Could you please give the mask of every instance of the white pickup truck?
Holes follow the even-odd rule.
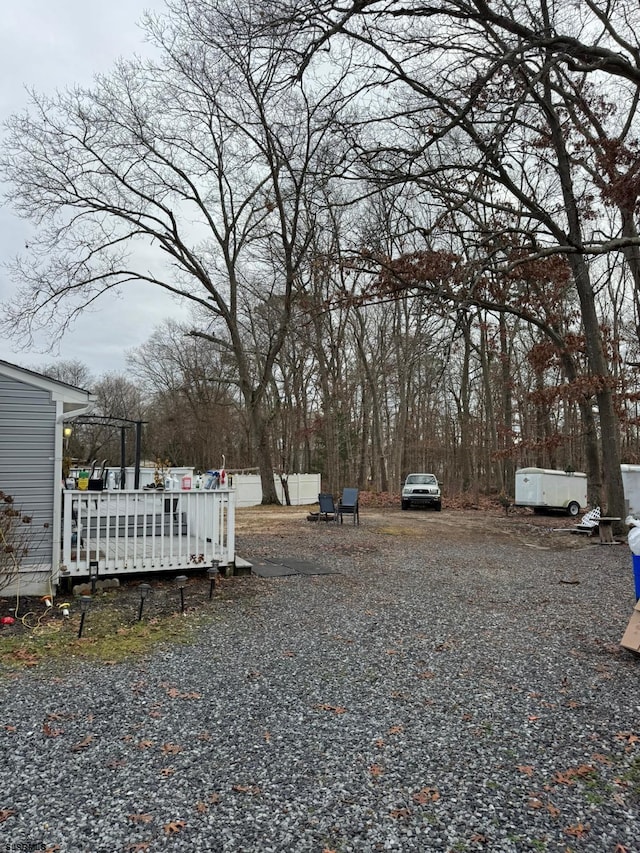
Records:
[[[441,491],[437,479],[434,474],[426,473],[412,473],[407,476],[402,489],[401,506],[403,510],[409,509],[412,505],[419,506],[431,506],[437,511],[441,511]]]

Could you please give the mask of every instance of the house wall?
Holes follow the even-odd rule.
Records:
[[[17,524],[18,540],[28,551],[20,557],[22,569],[18,583],[7,587],[0,575],[0,595],[15,594],[16,590],[23,594],[33,594],[34,589],[40,591],[50,575],[52,562],[52,529],[54,514],[54,488],[59,485],[55,480],[56,405],[49,392],[0,374],[0,490],[14,498],[14,505],[24,516],[32,519],[29,524]],[[4,568],[3,554],[0,563],[0,570]]]

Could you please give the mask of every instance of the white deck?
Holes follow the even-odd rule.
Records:
[[[183,491],[126,490],[109,492],[65,491],[63,511],[61,578],[87,577],[97,563],[98,574],[123,574],[210,567],[215,559],[224,567],[235,562],[235,492],[231,489]]]

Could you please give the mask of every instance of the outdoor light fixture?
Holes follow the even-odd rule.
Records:
[[[78,634],[78,638],[81,638],[86,614],[90,606],[91,602],[91,596],[87,595],[82,595],[80,599],[81,616],[79,629]]]
[[[63,430],[63,434],[65,439],[69,439],[71,436],[73,431],[71,426],[65,426]]]
[[[175,582],[180,589],[181,607],[181,612],[185,613],[184,612],[184,588],[186,584],[187,580],[187,575],[179,575],[175,577]]]
[[[142,617],[142,613],[145,599],[147,598],[151,590],[151,586],[146,583],[142,583],[138,586],[140,597],[140,601],[138,615],[138,621],[140,621]]]
[[[207,570],[207,573],[210,581],[209,600],[212,600],[215,583],[215,579],[218,574],[218,568],[215,563],[218,561],[214,561],[214,564],[212,567]]]
[[[98,575],[98,561],[90,561],[89,566],[90,573],[91,589],[92,595],[94,595],[96,591],[96,586]]]

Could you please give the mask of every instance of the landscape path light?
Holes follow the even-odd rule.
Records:
[[[218,574],[218,569],[215,563],[212,567],[207,570],[207,572],[210,582],[209,596],[209,600],[212,600],[213,594],[215,583],[215,579]]]
[[[90,561],[89,565],[90,571],[91,592],[94,596],[96,592],[96,585],[98,577],[98,561]]]
[[[184,612],[184,588],[187,582],[187,575],[179,575],[175,577],[175,582],[180,589],[181,607],[181,612],[185,613]]]
[[[151,590],[150,584],[146,583],[140,583],[138,589],[139,589],[140,599],[138,615],[138,621],[140,621],[142,617],[143,608],[145,599],[147,598]]]
[[[90,606],[91,602],[91,596],[87,595],[82,595],[80,598],[80,603],[81,613],[80,624],[78,634],[78,638],[81,638],[86,614]]]

